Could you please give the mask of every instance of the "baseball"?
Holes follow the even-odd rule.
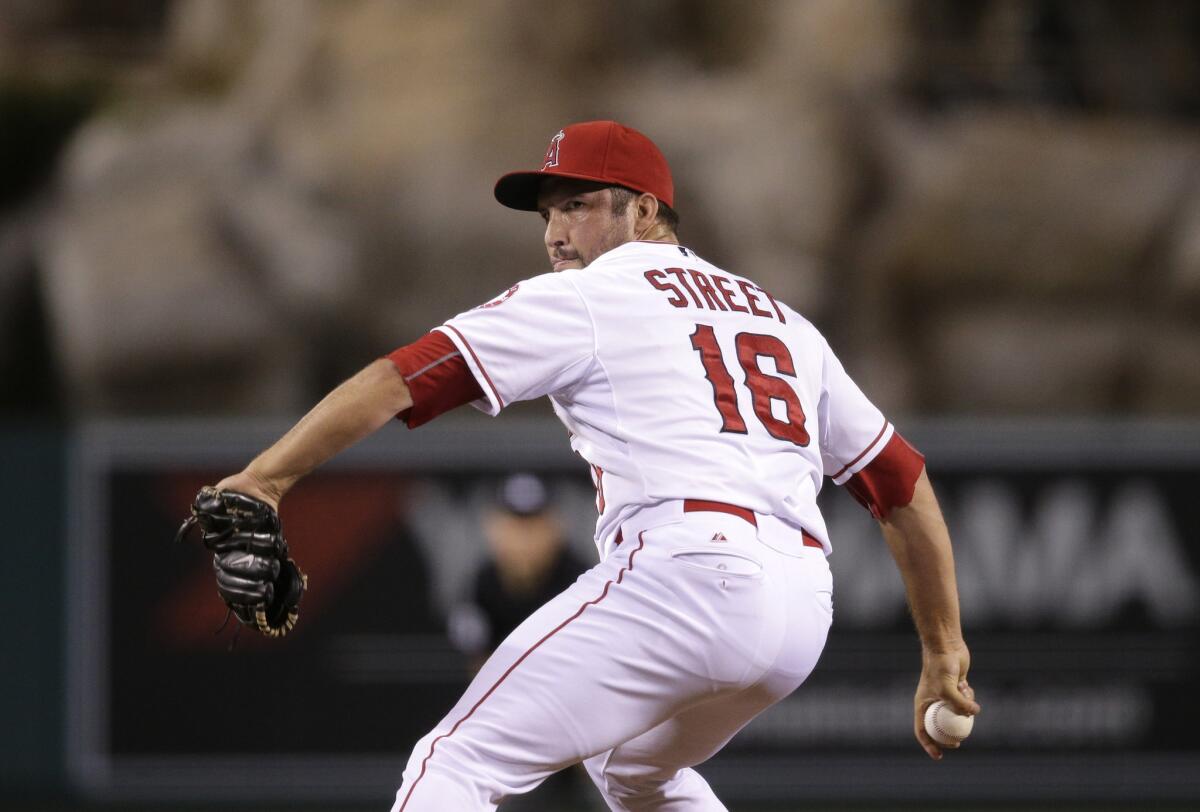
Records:
[[[924,724],[926,731],[935,742],[944,745],[958,744],[970,734],[973,727],[974,717],[957,714],[945,701],[934,701],[927,709],[924,718]]]

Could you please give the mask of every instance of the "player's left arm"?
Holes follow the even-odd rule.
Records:
[[[426,336],[379,359],[333,390],[280,440],[252,461],[243,471],[218,483],[216,489],[235,491],[258,497],[277,509],[280,499],[298,480],[335,455],[371,434],[398,416],[412,429],[462,404],[476,403],[493,415],[507,403],[536,397],[572,384],[586,371],[594,354],[594,330],[583,298],[565,274],[544,274],[514,285],[508,292],[481,307],[462,313]]]
[[[936,700],[946,700],[959,714],[972,715],[981,709],[967,680],[971,657],[962,635],[953,554],[949,534],[928,477],[922,467],[913,487],[911,501],[891,508],[879,520],[884,536],[904,580],[908,602],[922,645],[922,671],[914,700],[914,732],[920,744],[933,759],[941,759],[943,747],[934,742],[925,731],[923,721],[925,709]]]
[[[411,393],[404,376],[391,360],[384,358],[375,361],[333,390],[280,439],[254,459],[243,471],[224,479],[216,485],[218,490],[231,490],[260,498],[277,509],[281,498],[300,479],[337,454],[373,433],[413,405]]]

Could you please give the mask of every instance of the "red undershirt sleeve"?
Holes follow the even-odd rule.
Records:
[[[399,370],[409,388],[413,403],[412,407],[397,415],[411,430],[452,409],[484,397],[482,390],[454,343],[442,333],[435,331],[427,334],[415,342],[398,349],[386,356]]]
[[[876,519],[885,519],[895,508],[907,505],[912,501],[916,483],[924,467],[924,457],[895,431],[892,437],[883,450],[865,467],[846,481],[845,487],[856,500],[871,512]]]

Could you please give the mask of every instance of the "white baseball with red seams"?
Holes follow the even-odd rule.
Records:
[[[601,562],[516,629],[482,668],[458,704],[413,750],[392,810],[491,810],[506,796],[530,790],[557,769],[582,761],[611,808],[619,810],[725,810],[694,766],[710,757],[753,717],[797,688],[811,672],[823,648],[832,615],[828,532],[815,500],[825,475],[842,484],[870,463],[891,440],[893,428],[853,383],[815,327],[757,285],[705,262],[688,249],[669,243],[625,242],[583,268],[524,280],[498,302],[456,316],[439,329],[457,346],[486,397],[475,405],[493,415],[512,402],[549,395],[575,449],[593,468],[601,509],[596,536]]]
[[[924,726],[926,731],[935,742],[944,745],[951,745],[959,743],[969,736],[973,728],[974,717],[958,714],[942,699],[929,704],[924,716]]]

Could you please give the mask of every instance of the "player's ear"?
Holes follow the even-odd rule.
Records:
[[[636,232],[641,233],[656,222],[659,208],[659,201],[651,194],[643,193],[638,195],[635,201]]]

